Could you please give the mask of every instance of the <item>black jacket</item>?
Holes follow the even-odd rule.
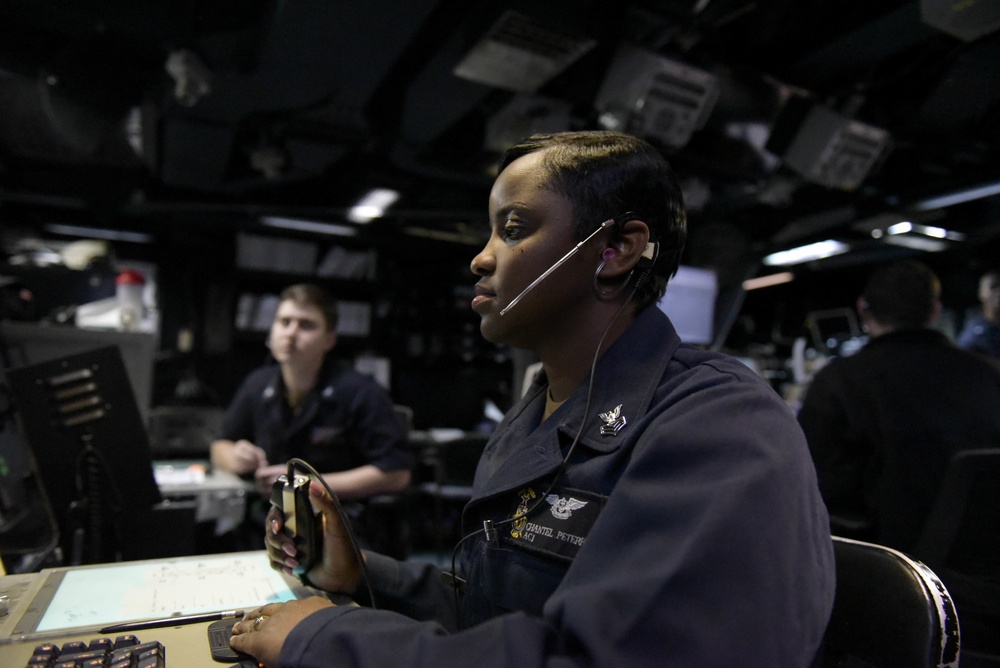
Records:
[[[976,356],[953,346],[943,334],[929,328],[898,331],[874,338],[854,356],[834,360],[815,375],[798,415],[815,461],[821,491],[831,514],[860,515],[873,523],[869,539],[904,551],[914,548],[952,453],[962,449],[1000,446],[1000,372]]]

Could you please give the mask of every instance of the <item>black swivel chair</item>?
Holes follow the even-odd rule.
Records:
[[[376,495],[366,500],[363,516],[364,532],[370,547],[376,551],[398,559],[407,559],[412,548],[411,522],[409,508],[412,489],[408,489],[398,492]],[[408,436],[413,432],[413,409],[403,405],[394,405],[394,414],[403,425]]]
[[[425,473],[424,478],[417,485],[418,492],[431,500],[432,511],[430,532],[434,539],[434,548],[440,553],[451,548],[460,537],[460,512],[472,494],[472,484],[476,468],[489,436],[476,434],[467,434],[456,439],[432,443],[425,446],[420,458],[420,465]]]
[[[819,668],[922,668],[958,666],[959,648],[959,620],[948,590],[931,569],[902,553],[879,545],[834,536],[837,584],[832,615],[824,639],[822,651],[816,664]]]
[[[940,490],[913,554],[939,574],[952,593],[963,622],[962,667],[969,668],[976,666],[1000,666],[1000,447],[959,451],[950,461]]]

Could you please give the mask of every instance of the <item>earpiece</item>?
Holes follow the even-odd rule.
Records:
[[[647,243],[641,256],[638,265],[641,268],[650,268],[655,262],[658,255],[659,245],[656,241]]]
[[[611,248],[606,248],[602,254],[602,258],[604,261],[608,261],[614,258],[617,254],[615,249]]]

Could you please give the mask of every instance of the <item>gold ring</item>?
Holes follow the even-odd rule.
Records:
[[[252,631],[258,631],[261,623],[267,618],[263,615],[259,615],[253,620],[252,627]]]

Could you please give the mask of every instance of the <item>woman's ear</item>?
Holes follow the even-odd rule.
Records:
[[[601,277],[612,277],[622,275],[632,271],[639,262],[650,240],[650,235],[648,225],[640,219],[630,219],[620,226],[617,226],[607,248],[601,253],[605,266],[601,273]]]

